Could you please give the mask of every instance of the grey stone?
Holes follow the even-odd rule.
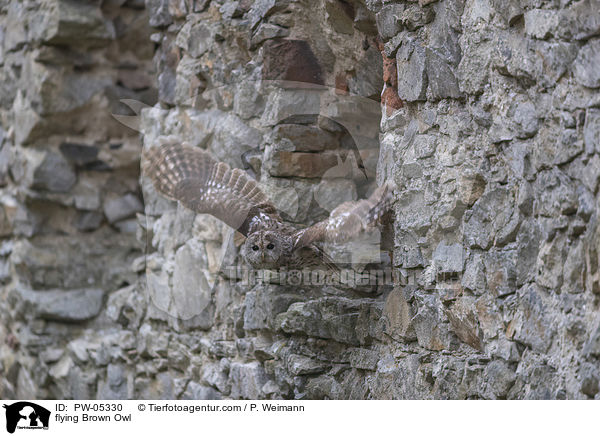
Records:
[[[75,218],[74,226],[78,229],[82,231],[88,231],[97,229],[101,224],[104,218],[103,214],[97,212],[91,211],[79,212],[76,219]]]
[[[464,272],[461,281],[462,286],[470,290],[476,294],[481,294],[486,288],[485,275],[485,271],[482,257],[479,253],[474,255],[467,260]]]
[[[573,293],[580,293],[584,291],[584,251],[582,242],[578,241],[569,248],[563,268],[563,286],[562,284],[563,291]]]
[[[600,181],[600,157],[596,154],[591,157],[581,173],[579,173],[579,177],[582,182],[591,192],[596,192],[598,185]]]
[[[366,0],[365,3],[366,8],[370,11],[375,13],[379,11],[381,9],[382,5],[382,0]]]
[[[310,90],[301,90],[303,91],[279,89],[269,94],[266,104],[266,109],[261,118],[265,125],[275,125],[280,123],[286,119],[296,115],[317,114],[320,112],[320,102],[321,92]]]
[[[353,181],[345,179],[323,179],[315,189],[313,194],[315,200],[319,206],[328,211],[332,211],[339,205],[346,201],[351,201],[357,199],[356,185]]]
[[[31,398],[35,393],[36,388],[33,380],[30,374],[25,368],[21,368],[18,374],[16,394],[18,395],[18,398]]]
[[[165,27],[172,23],[172,17],[169,11],[169,6],[170,0],[146,0],[146,8],[148,9],[150,18],[149,25],[155,27]]]
[[[121,233],[130,234],[135,235],[137,232],[139,224],[138,220],[134,218],[135,219],[130,219],[122,220],[114,224],[115,228]]]
[[[488,54],[493,48],[491,41],[482,41],[477,43],[470,41],[464,46],[463,55],[456,71],[456,78],[461,91],[468,94],[480,94],[483,90],[488,81],[491,58]],[[470,38],[466,34],[465,39]]]
[[[401,25],[400,18],[405,8],[405,5],[394,4],[383,6],[380,11],[376,13],[376,20],[378,32],[381,37],[386,40],[391,38],[401,30]]]
[[[464,251],[462,245],[458,244],[453,244],[447,245],[442,241],[436,248],[433,254],[433,263],[438,274],[453,274],[462,272],[464,264]]]
[[[592,195],[586,188],[582,186],[578,186],[576,190],[578,197],[579,206],[578,207],[577,213],[583,220],[588,221],[593,214],[595,210],[595,204],[594,199]]]
[[[223,18],[229,20],[232,18],[240,18],[247,9],[247,6],[242,4],[238,1],[231,0],[227,0],[219,9]]]
[[[507,332],[507,336],[530,347],[536,352],[543,353],[547,351],[553,341],[556,327],[549,313],[547,299],[542,290],[537,285],[528,285],[518,290],[518,306],[514,317],[511,321]]]
[[[23,305],[21,310],[30,317],[67,322],[79,322],[87,320],[97,316],[102,308],[104,297],[104,292],[99,289],[93,289],[71,290],[67,291],[59,290],[54,290],[36,291],[25,289],[17,289],[17,293]]]
[[[571,161],[583,151],[583,143],[578,137],[577,131],[574,129],[565,129],[561,134],[558,140],[557,149],[558,149],[554,159],[554,163],[559,164],[567,163]]]
[[[321,151],[327,149],[333,149],[339,147],[339,142],[336,136],[325,130],[313,126],[294,124],[278,124],[273,131],[273,140],[277,143],[279,143],[281,147],[286,149],[290,148],[295,151]]]
[[[68,375],[68,380],[69,390],[73,399],[78,400],[90,400],[94,391],[97,380],[96,374],[83,372],[79,367],[75,367]]]
[[[231,398],[238,399],[258,399],[263,398],[263,394],[262,389],[263,385],[267,383],[268,379],[263,367],[258,362],[244,363],[234,362],[231,364],[230,375],[232,387],[231,390]]]
[[[356,75],[348,80],[348,85],[350,93],[365,97],[380,97],[383,84],[381,79],[383,66],[381,53],[375,47],[370,46],[356,68]]]
[[[446,98],[459,98],[461,95],[458,82],[454,74],[453,68],[440,56],[432,50],[428,49],[426,51],[426,72],[428,80],[429,88],[431,95],[434,100]]]
[[[176,44],[185,50],[191,57],[196,58],[201,56],[210,49],[214,41],[215,27],[203,21],[196,22],[192,21],[188,21],[179,33],[176,39]]]
[[[599,383],[600,375],[596,366],[592,364],[586,362],[580,367],[579,374],[581,381],[581,392],[588,396],[593,398],[600,390]]]
[[[474,297],[466,297],[462,296],[445,312],[450,324],[450,330],[457,335],[460,340],[477,350],[482,350],[482,335],[480,331],[477,311]]]
[[[215,126],[212,132],[211,145],[217,157],[235,167],[242,167],[241,155],[245,152],[255,149],[263,140],[261,132],[254,128],[249,126],[238,117],[232,114],[225,115],[221,113],[224,117],[214,118]],[[209,129],[208,134],[211,133]]]
[[[559,12],[554,10],[534,9],[525,12],[524,16],[525,26],[525,33],[530,36],[540,39],[544,39],[557,34],[559,19]]]
[[[383,356],[379,361],[374,381],[370,386],[373,395],[379,398],[394,399],[405,399],[412,398],[423,384],[427,383],[424,378],[432,375],[431,366],[428,372],[426,366],[422,366],[421,361],[421,356],[417,354],[412,354],[396,363],[391,355]],[[404,379],[406,383],[399,382]],[[423,370],[421,373],[419,367]]]
[[[542,66],[538,58],[533,56],[532,44],[531,41],[520,37],[514,33],[509,31],[503,32],[501,31],[494,35],[495,52],[492,58],[492,63],[502,74],[518,78],[530,84],[534,83],[536,77],[540,72]]]
[[[540,247],[537,263],[537,273],[536,282],[542,286],[557,291],[561,287],[563,280],[563,271],[566,246],[565,236],[559,233],[552,241],[544,243]]]
[[[477,200],[473,207],[472,214],[466,220],[464,224],[463,229],[465,240],[471,247],[478,247],[484,249],[489,248],[494,240],[496,232],[501,229],[507,224],[512,213],[509,203],[509,195],[504,189],[498,188],[485,194]]]
[[[361,302],[339,297],[325,297],[307,302],[300,302],[292,304],[287,311],[277,316],[276,321],[282,330],[288,333],[303,333],[310,336],[333,339],[340,342],[356,345],[369,339],[368,334],[365,338],[360,337],[359,325],[360,316],[365,313],[366,307]]]
[[[540,69],[537,75],[537,79],[544,87],[554,87],[560,79],[570,68],[578,53],[578,48],[576,44],[561,42],[552,42],[538,41],[535,47],[536,53],[541,57],[543,68]]]
[[[398,48],[404,40],[405,40],[406,36],[405,32],[400,32],[395,36],[387,42],[385,43],[383,53],[386,57],[394,59]]]
[[[384,322],[385,328],[384,332],[395,340],[402,341],[413,341],[417,338],[412,325],[412,319],[413,311],[411,307],[408,303],[403,293],[399,288],[390,292],[386,299],[383,311]]]
[[[80,339],[72,341],[68,344],[68,348],[79,363],[85,363],[89,359],[87,348],[87,343],[84,339]]]
[[[201,251],[202,247],[197,245],[193,239],[176,251],[175,258],[175,265],[173,273],[173,287],[170,291],[171,295],[171,304],[169,304],[169,313],[185,322],[191,327],[207,329],[213,325],[214,306],[212,302],[212,285],[209,281],[211,278],[207,270],[207,263]]]
[[[9,51],[21,48],[26,43],[28,39],[25,23],[27,11],[24,4],[12,3],[7,5],[7,21],[6,32],[3,32],[2,38],[6,52]]]
[[[106,381],[99,383],[98,396],[100,399],[115,400],[123,400],[129,398],[129,391],[128,387],[127,374],[121,365],[109,364],[107,370]]]
[[[534,135],[538,130],[538,118],[535,105],[531,101],[525,100],[515,102],[513,112],[514,110],[513,117],[518,129],[517,136],[521,138],[528,138]]]
[[[585,40],[600,33],[600,19],[596,13],[598,9],[598,4],[597,0],[584,0],[573,4],[567,9],[560,11],[560,36],[568,39],[573,38],[577,40]]]
[[[484,396],[491,399],[502,399],[506,397],[510,389],[513,385],[516,379],[515,371],[505,362],[500,360],[496,360],[489,363],[485,368],[483,374],[484,386],[483,388]]]
[[[434,9],[430,7],[422,7],[422,5],[408,5],[401,15],[401,23],[409,30],[414,31],[419,28],[429,23],[434,19],[435,15]]]
[[[265,101],[262,94],[260,91],[260,86],[261,82],[259,80],[249,79],[240,82],[237,86],[234,97],[233,108],[235,114],[245,120],[258,116],[263,113]]]
[[[403,43],[398,50],[396,55],[398,79],[398,94],[402,100],[411,102],[425,99],[428,81],[427,79],[426,56],[426,49],[417,41],[408,40]]]
[[[191,380],[188,384],[186,389],[181,398],[183,400],[219,400],[223,397],[213,388],[201,385]]]
[[[577,195],[573,184],[566,175],[557,169],[549,171],[544,171],[539,174],[534,185],[534,191],[536,199],[536,212],[542,215],[551,217],[561,215],[559,214],[570,215],[576,212],[578,207]]]
[[[111,39],[115,37],[115,30],[110,21],[104,19],[99,7],[92,3],[66,2],[59,2],[56,6],[45,11],[46,15],[42,21],[34,28],[34,37],[41,38],[46,41],[55,44],[60,44],[88,42],[98,40]]]
[[[113,92],[118,95],[119,89],[113,86],[110,78],[104,75],[94,76],[89,76],[72,73],[64,69],[47,69],[44,76],[44,80],[40,84],[33,103],[38,113],[43,116],[60,113],[67,113],[76,109],[84,108],[96,96],[102,93],[109,95]],[[46,129],[50,132],[57,127],[47,125]]]
[[[377,34],[377,29],[373,14],[369,10],[369,9],[362,5],[357,5],[354,18],[354,26],[359,30],[367,34],[373,35]]]
[[[380,358],[378,351],[365,349],[359,348],[355,349],[351,349],[350,359],[350,363],[352,367],[365,370],[374,371]]]
[[[49,372],[50,377],[54,379],[62,379],[68,376],[70,371],[73,366],[73,360],[68,356],[63,356],[59,361],[50,367]]]
[[[256,0],[252,5],[246,16],[250,23],[250,26],[253,30],[259,22],[270,13],[274,11],[276,7],[277,2],[274,0]]]
[[[41,353],[40,357],[43,362],[48,363],[53,363],[57,361],[61,358],[64,353],[63,349],[54,348],[54,349],[45,350],[45,351]]]
[[[99,151],[98,147],[89,145],[65,142],[60,145],[60,151],[66,159],[75,165],[81,166],[95,162]]]
[[[290,305],[301,300],[301,296],[293,291],[284,292],[277,286],[259,284],[251,291],[247,293],[245,298],[244,327],[245,330],[257,330],[261,329],[274,328],[273,322],[278,314],[286,312]]]
[[[600,326],[595,326],[590,334],[588,339],[585,344],[583,352],[587,356],[593,356],[597,357],[600,356]]]
[[[227,358],[222,358],[218,364],[208,364],[203,367],[202,378],[205,382],[227,396],[230,392],[229,374],[231,363]]]
[[[597,67],[600,62],[600,39],[595,39],[588,42],[585,46],[581,48],[573,64],[573,73],[575,78],[580,84],[589,88],[596,88],[600,87],[600,72]]]
[[[42,117],[31,108],[31,102],[25,100],[21,92],[18,91],[13,103],[13,109],[15,113],[15,143],[22,144],[28,143],[42,135],[46,130]]]
[[[287,368],[290,374],[295,376],[304,375],[309,375],[322,373],[331,366],[325,362],[321,362],[317,360],[309,358],[310,357],[295,354],[291,354],[286,358],[287,364]]]
[[[463,170],[458,182],[459,199],[467,206],[472,206],[481,196],[485,190],[486,182],[482,174],[467,170]]]
[[[417,309],[412,321],[418,342],[420,346],[430,350],[439,350],[449,349],[452,341],[447,323],[443,323],[446,319],[440,299],[436,296],[428,295],[420,295],[416,301]]]
[[[103,208],[104,213],[109,222],[112,223],[128,218],[144,210],[143,205],[137,196],[133,194],[127,194],[123,196],[115,198],[108,198],[104,201]]]
[[[517,238],[518,245],[517,256],[519,260],[517,263],[517,285],[520,286],[535,279],[536,273],[536,267],[537,258],[542,237],[539,225],[534,220],[526,220],[521,224]]]
[[[136,379],[135,384],[136,393],[141,397],[151,399],[159,399],[163,400],[168,399],[172,399],[176,396],[175,391],[177,389],[181,390],[181,388],[170,372],[164,371],[157,374],[151,380],[140,378]]]
[[[586,152],[591,154],[595,151],[596,153],[600,153],[600,109],[593,109],[591,108],[587,110],[586,115],[583,135],[584,139],[585,146]]]
[[[173,104],[175,99],[176,82],[176,78],[175,73],[172,69],[167,68],[158,74],[158,78],[157,79],[158,83],[159,99],[164,102],[169,104]]]
[[[492,252],[487,254],[484,260],[486,272],[486,284],[488,289],[496,296],[502,296],[516,292],[516,272],[517,262],[514,252],[510,251],[508,252]]]
[[[252,36],[251,42],[253,46],[256,46],[267,40],[276,38],[285,37],[289,35],[289,30],[280,26],[268,23],[261,23]]]
[[[505,21],[510,25],[513,25],[519,18],[523,16],[523,7],[520,0],[491,0],[492,5],[498,14],[500,14]]]
[[[122,288],[110,294],[106,304],[106,314],[111,320],[121,325],[138,328],[144,315],[143,310],[145,300],[144,296],[140,295],[137,291],[136,285],[131,285]]]
[[[176,74],[174,96],[174,102],[182,106],[189,106],[193,107],[199,105],[200,96],[202,92],[206,87],[206,83],[199,78],[202,69],[201,62],[186,55],[182,58],[177,67]]]
[[[38,189],[42,189],[55,192],[67,192],[76,184],[77,177],[73,169],[61,155],[51,152],[46,154],[41,163],[35,170],[33,174],[33,182],[32,187]]]
[[[148,0],[145,12],[141,0],[23,2],[6,0],[0,8],[0,185],[4,188],[0,201],[0,312],[5,322],[0,321],[0,394],[1,398],[284,399],[600,399],[597,365],[600,347],[595,299],[600,293],[598,203],[600,160],[595,50],[600,32],[598,0],[367,1],[363,4],[337,1]],[[247,169],[286,218],[303,227],[322,219],[335,204],[369,193],[373,181],[394,183],[392,221],[379,229],[375,262],[390,257],[395,283],[381,287],[247,285],[219,265],[238,265],[240,236],[230,238],[216,219],[194,214],[157,194],[145,175],[139,180],[139,126],[146,148],[168,136],[206,150],[217,160]],[[144,192],[145,216],[136,200],[125,217],[103,218],[107,203],[140,192]],[[346,157],[355,145],[360,148],[368,179]],[[362,252],[372,233],[344,247],[352,260]],[[385,93],[381,97],[382,69],[380,48],[385,56]],[[315,10],[326,12],[321,20],[310,19]],[[120,104],[121,98],[146,104]]]
[[[353,25],[353,18],[355,14],[354,6],[349,7],[339,2],[330,0],[325,0],[325,7],[328,17],[328,21],[333,29],[338,33],[350,35],[354,32]]]

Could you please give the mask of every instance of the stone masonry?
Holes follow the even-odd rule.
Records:
[[[600,399],[600,227],[598,223],[600,168],[600,6],[599,0],[253,0],[182,0],[0,1],[0,392],[0,398],[151,399]],[[385,181],[395,186],[391,224],[345,247],[323,247],[359,270],[382,268],[393,271],[393,283],[349,286],[281,283],[273,277],[249,283],[233,267],[241,266],[238,237],[216,218],[195,214],[158,195],[139,169],[144,150],[166,140],[188,142],[256,178],[287,220],[303,227],[325,217],[339,202],[365,197]]]

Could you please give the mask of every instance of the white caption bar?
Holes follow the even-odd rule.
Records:
[[[10,401],[0,400],[5,412],[0,420],[0,434],[31,435],[78,435],[137,434],[148,435],[195,434],[283,435],[294,434],[355,435],[389,434],[408,435],[474,435],[541,434],[546,435],[563,434],[596,434],[600,403],[575,401],[553,402],[482,401],[476,402],[446,401],[170,401]]]

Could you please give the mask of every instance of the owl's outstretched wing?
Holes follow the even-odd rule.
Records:
[[[166,197],[179,201],[188,208],[198,213],[209,213],[246,236],[260,228],[275,227],[281,220],[276,209],[261,190],[256,182],[248,177],[242,170],[230,168],[227,164],[215,161],[208,153],[200,149],[186,145],[166,144],[151,149],[145,154],[142,165],[143,173],[150,178],[157,190]]]
[[[384,215],[390,209],[392,198],[392,190],[390,185],[386,184],[376,189],[368,199],[344,202],[332,211],[328,218],[296,233],[294,249],[298,249],[317,241],[340,243],[348,241],[363,231],[376,226]]]

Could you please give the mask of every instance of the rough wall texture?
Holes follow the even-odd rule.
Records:
[[[112,113],[130,115],[119,99],[130,99],[154,105],[158,97],[152,73],[154,51],[143,2],[34,1],[2,1],[0,5],[0,191],[0,278],[2,288],[0,302],[0,356],[0,397],[102,397],[106,378],[86,352],[88,332],[97,332],[98,347],[108,344],[121,347],[128,336],[127,332],[116,329],[106,309],[107,298],[119,288],[136,283],[138,274],[131,268],[132,261],[143,254],[143,246],[136,241],[136,213],[144,210],[138,181],[141,144],[138,133],[113,119]]]
[[[596,1],[491,0],[349,1],[253,1],[147,0],[145,11],[137,1],[93,3],[5,1],[2,7],[2,142],[0,168],[2,187],[0,274],[4,284],[1,301],[0,396],[78,398],[595,398],[599,392],[600,358],[598,184],[600,180],[600,3]],[[394,266],[394,285],[346,288],[243,283],[227,267],[239,264],[235,239],[223,225],[210,217],[194,214],[158,196],[143,177],[138,187],[140,144],[136,133],[111,119],[123,97],[153,105],[153,85],[157,87],[159,104],[143,110],[139,124],[145,148],[167,136],[199,146],[259,179],[290,222],[312,223],[341,201],[369,194],[376,181],[392,181],[396,187],[393,225],[375,237],[383,249],[382,264]],[[353,259],[364,265],[375,259]]]

